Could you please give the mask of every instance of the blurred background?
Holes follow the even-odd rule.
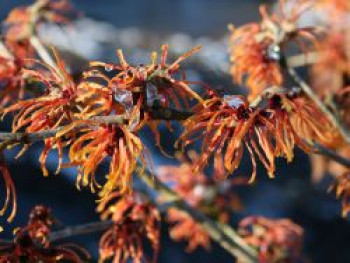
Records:
[[[270,4],[274,1],[233,0],[122,0],[74,0],[74,6],[84,14],[68,28],[53,26],[44,26],[41,33],[42,38],[48,43],[52,43],[60,48],[74,71],[86,66],[86,60],[117,61],[114,54],[115,48],[123,48],[128,61],[148,61],[150,52],[159,49],[161,44],[168,43],[173,54],[179,54],[199,44],[203,45],[202,51],[191,59],[193,64],[187,66],[189,79],[203,81],[223,90],[230,89],[231,93],[241,93],[243,89],[233,86],[227,72],[228,59],[226,40],[227,24],[232,23],[237,26],[259,19],[258,5],[264,3]],[[311,182],[311,168],[308,157],[298,151],[293,163],[287,165],[284,160],[279,161],[275,180],[269,180],[263,169],[260,169],[257,182],[252,186],[237,189],[245,209],[241,212],[232,216],[232,223],[235,227],[241,218],[250,215],[261,215],[273,218],[288,217],[305,228],[304,254],[312,262],[350,262],[350,225],[348,220],[341,218],[340,202],[335,199],[333,194],[328,194],[327,189],[332,179],[326,176],[316,184]],[[66,225],[73,225],[98,220],[95,210],[95,197],[87,190],[77,191],[74,184],[76,172],[73,168],[64,170],[58,175],[54,175],[56,165],[54,152],[47,163],[52,173],[47,179],[43,177],[37,160],[42,148],[38,145],[32,148],[19,160],[14,161],[16,150],[8,151],[6,156],[17,187],[19,210],[15,220],[0,237],[11,238],[11,229],[24,224],[31,208],[36,204],[44,204],[52,208],[56,216]],[[198,248],[192,255],[185,252],[186,243],[176,243],[170,240],[164,224],[159,262],[173,263],[202,262],[234,262],[233,258],[214,243],[210,252]],[[166,158],[153,146],[152,134],[145,130],[143,137],[154,156],[153,160],[156,165],[177,163],[175,160]],[[31,3],[33,1],[7,0],[0,0],[0,20],[4,19],[13,6]],[[91,236],[78,237],[74,239],[97,255],[98,234]],[[163,132],[163,142],[168,152],[173,152],[172,146],[178,134],[170,134],[164,127]],[[242,164],[237,174],[250,174],[248,157]],[[1,130],[9,130],[9,125],[0,124]],[[4,225],[2,217],[0,225]]]

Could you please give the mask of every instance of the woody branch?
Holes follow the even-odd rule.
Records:
[[[33,143],[38,142],[51,137],[55,137],[58,132],[65,128],[65,126],[55,129],[38,132],[31,133],[21,132],[16,133],[6,132],[0,132],[0,150],[4,150],[6,148],[11,145],[18,144],[29,144]],[[193,113],[188,111],[179,111],[174,109],[168,108],[152,108],[149,112],[153,119],[158,120],[175,120],[180,121],[185,120],[189,117],[193,115]],[[88,120],[84,123],[76,126],[76,129],[86,126],[92,126],[102,124],[113,124],[124,123],[128,119],[123,115],[110,115],[112,116],[94,117]],[[350,160],[347,159],[341,156],[333,150],[326,148],[318,144],[314,144],[310,146],[315,149],[315,153],[321,155],[325,156],[333,160],[346,167],[350,167]],[[257,100],[252,103],[256,104]],[[257,99],[260,101],[262,98]]]

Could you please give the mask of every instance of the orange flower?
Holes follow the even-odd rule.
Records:
[[[330,148],[337,151],[338,153],[346,158],[349,153],[348,147],[344,146],[342,137],[337,130],[313,102],[306,98],[298,95],[293,97],[281,95],[277,106],[282,109],[292,128],[296,135],[296,138],[302,138],[297,143],[300,148],[307,152],[311,152],[312,149],[307,145],[302,143],[303,141],[311,145],[315,142],[324,146],[325,147]],[[345,168],[335,162],[333,162],[322,156],[318,155],[310,155],[313,169],[312,177],[315,182],[319,181],[323,176],[326,170],[336,175],[339,175],[343,173]]]
[[[157,175],[160,180],[170,185],[173,190],[183,198],[192,206],[197,207],[205,198],[202,194],[207,191],[200,191],[197,189],[209,187],[209,179],[201,172],[195,174],[193,171],[193,165],[190,163],[198,159],[198,156],[193,156],[197,154],[193,152],[191,155],[192,159],[191,162],[182,161],[180,166],[167,165],[161,166],[157,169]],[[207,189],[211,193],[215,193],[215,189]],[[212,202],[211,198],[215,196],[210,193],[209,201]]]
[[[348,49],[350,42],[350,26],[332,30],[330,34],[324,39],[320,45],[320,59],[312,67],[312,80],[313,86],[316,92],[326,99],[333,95],[338,97],[337,100],[341,100],[349,88],[347,88],[350,84],[350,53]]]
[[[180,69],[180,63],[193,54],[198,51],[200,47],[196,47],[181,56],[171,64],[167,64],[168,46],[163,44],[160,64],[157,60],[157,53],[153,51],[150,65],[143,65],[133,66],[127,63],[121,50],[117,50],[117,55],[119,59],[119,64],[109,64],[101,62],[94,62],[90,63],[91,69],[84,73],[84,82],[79,85],[79,90],[82,95],[77,100],[88,105],[80,115],[91,116],[97,114],[125,114],[129,117],[132,112],[140,121],[140,126],[147,124],[154,133],[157,146],[162,150],[160,143],[160,135],[157,129],[160,120],[155,120],[150,112],[154,108],[161,111],[163,108],[174,107],[182,111],[184,107],[189,107],[189,99],[195,99],[203,103],[202,98],[189,87],[189,84],[199,84],[187,80],[182,77],[183,73]],[[109,79],[108,74],[114,76]]]
[[[179,57],[176,61],[171,64],[167,64],[168,45],[164,45],[162,48],[161,62],[157,64],[157,53],[153,51],[151,63],[147,65],[131,66],[126,61],[121,50],[116,51],[119,59],[119,65],[108,64],[101,62],[92,62],[91,67],[102,67],[108,72],[112,72],[116,71],[116,74],[110,79],[106,77],[104,73],[99,70],[94,69],[90,70],[85,73],[85,78],[98,78],[105,82],[108,89],[105,91],[117,98],[121,93],[126,94],[131,92],[134,103],[140,100],[145,108],[160,105],[158,106],[167,107],[173,105],[181,110],[183,105],[188,105],[188,99],[196,99],[202,103],[201,97],[197,94],[188,86],[191,82],[184,79],[178,79],[177,74],[180,70],[180,63],[193,54],[198,51],[200,47],[196,47],[188,52]]]
[[[218,163],[218,166],[214,167],[213,176],[207,176],[201,171],[194,173],[194,167],[196,163],[201,157],[198,153],[190,151],[186,159],[183,155],[178,158],[181,162],[181,166],[167,165],[160,166],[157,170],[157,175],[161,181],[167,184],[181,197],[192,206],[197,208],[206,214],[219,220],[225,222],[228,217],[228,213],[231,209],[235,210],[239,210],[241,206],[238,196],[233,194],[231,190],[236,186],[246,184],[246,180],[242,177],[238,177],[232,180],[221,181],[225,174],[223,163]]]
[[[227,96],[223,99],[215,97],[206,101],[206,108],[196,113],[195,115],[184,122],[185,131],[180,138],[184,146],[191,143],[195,140],[203,138],[202,147],[202,153],[200,158],[195,165],[195,171],[201,170],[213,155],[215,167],[221,162],[222,155],[224,158],[224,166],[228,174],[232,173],[239,167],[245,147],[251,156],[253,170],[250,181],[251,182],[255,181],[256,171],[256,155],[268,171],[269,177],[273,178],[275,170],[275,157],[279,156],[287,158],[288,162],[292,160],[295,143],[304,149],[307,148],[297,135],[291,125],[288,113],[284,110],[281,111],[278,96],[270,101],[271,106],[276,103],[276,108],[259,109],[251,108],[243,97],[237,96]]]
[[[130,192],[132,183],[132,175],[136,167],[138,158],[145,162],[143,155],[144,146],[139,138],[132,131],[130,126],[119,124],[121,125],[102,125],[96,128],[87,128],[80,131],[81,134],[71,143],[69,154],[70,160],[73,165],[79,165],[79,175],[77,181],[77,186],[84,185],[90,185],[93,192],[96,186],[100,187],[95,177],[95,173],[98,167],[106,158],[110,158],[109,172],[106,176],[107,181],[104,185],[100,193],[101,199],[107,196],[116,188],[118,192],[123,193]]]
[[[350,26],[344,26],[343,20],[341,26],[333,28],[322,43],[321,45],[320,52],[319,61],[312,66],[312,73],[311,77],[314,90],[323,98],[330,108],[337,110],[345,125],[350,127],[350,101],[349,97],[350,91],[350,53],[349,49],[350,41]]]
[[[42,73],[38,71],[22,69],[24,75],[37,81],[37,87],[44,86],[46,89],[46,94],[37,98],[19,101],[10,106],[6,107],[3,111],[3,116],[12,112],[18,112],[15,116],[12,125],[12,131],[17,132],[22,129],[29,133],[43,131],[59,127],[69,122],[72,118],[72,113],[76,105],[74,101],[76,94],[76,86],[72,78],[66,70],[63,62],[55,51],[58,68],[52,68],[47,65],[43,65],[50,70],[49,73]],[[54,138],[45,139],[45,147],[40,157],[40,162],[44,175],[47,176],[49,171],[45,168],[45,164],[49,151],[56,146],[59,152],[59,162],[58,171],[62,161],[62,151],[63,143],[58,139]]]
[[[67,0],[38,0],[31,5],[27,7],[18,7],[12,10],[9,14],[4,23],[5,28],[7,29],[5,33],[5,38],[8,40],[17,42],[18,41],[22,41],[29,38],[38,25],[43,22],[48,21],[56,23],[66,23],[70,21],[63,15],[71,10],[71,6]]]
[[[188,241],[188,245],[186,251],[190,252],[194,251],[197,247],[203,247],[206,249],[210,249],[210,237],[206,231],[202,227],[202,226],[195,221],[188,215],[182,211],[178,210],[174,208],[169,208],[167,214],[167,218],[168,222],[172,225],[169,231],[170,232],[170,236],[173,240],[177,241],[181,241],[183,240]]]
[[[104,233],[100,240],[100,261],[104,262],[109,259],[113,258],[113,262],[124,263],[129,262],[129,258],[136,262],[156,262],[157,256],[159,249],[160,227],[160,213],[155,207],[141,198],[141,196],[120,196],[119,192],[114,192],[101,202],[98,207],[98,211],[102,213],[101,217],[103,221],[109,218],[115,223],[111,228]],[[151,244],[154,253],[153,260],[149,260],[144,254],[143,247],[143,239],[146,238]],[[108,204],[112,201],[112,205]]]
[[[185,132],[181,135],[180,139],[183,143],[183,146],[193,143],[197,139],[203,138],[201,157],[196,162],[194,165],[194,172],[196,173],[201,170],[207,163],[210,157],[214,154],[214,165],[219,162],[221,162],[221,154],[226,143],[228,144],[225,156],[225,168],[231,172],[235,169],[242,156],[243,152],[242,138],[244,138],[252,124],[253,126],[254,116],[258,113],[254,113],[243,97],[237,96],[233,97],[230,97],[229,100],[216,97],[207,100],[205,109],[200,110],[187,120],[184,123]],[[232,157],[236,158],[235,164],[229,161]]]
[[[247,244],[258,249],[259,253],[258,257],[260,263],[283,262],[298,262],[302,258],[301,254],[303,239],[303,229],[298,225],[287,219],[274,220],[257,216],[251,216],[242,220],[239,225],[239,232]]]
[[[167,184],[182,198],[189,204],[212,218],[226,224],[229,218],[229,214],[231,210],[240,210],[242,206],[239,197],[231,190],[235,186],[247,183],[240,178],[235,178],[235,180],[229,180],[216,182],[215,178],[222,178],[224,174],[222,163],[217,167],[215,167],[214,175],[215,179],[210,177],[205,176],[202,172],[195,174],[193,171],[193,165],[200,157],[194,152],[190,152],[188,156],[190,160],[186,160],[184,157],[180,158],[181,164],[179,167],[170,165],[160,166],[157,171],[157,175],[159,179]],[[171,225],[170,230],[170,236],[176,241],[185,240],[189,242],[187,249],[190,252],[194,250],[199,246],[206,248],[210,248],[210,237],[200,224],[195,221],[187,214],[175,208],[172,208],[167,211],[167,220]]]
[[[290,121],[292,126],[299,138],[301,138],[312,145],[313,141],[328,147],[335,147],[341,144],[343,140],[341,136],[335,127],[331,124],[327,118],[312,101],[304,97],[289,98],[286,96],[282,96],[281,103],[283,108],[287,111],[290,116]]]
[[[57,23],[69,22],[63,15],[66,12],[71,9],[67,0],[39,0],[29,7],[19,7],[11,11],[4,23],[5,32],[4,33],[4,43],[7,45],[3,47],[11,54],[7,57],[0,56],[0,106],[6,106],[11,100],[23,99],[25,85],[26,79],[30,77],[30,76],[23,75],[21,69],[25,67],[33,66],[33,60],[35,57],[35,52],[30,42],[30,38],[35,32],[36,27],[45,21],[49,21]]]
[[[4,36],[6,45],[14,55],[16,57],[21,59],[32,58],[35,54],[30,42],[30,37],[36,33],[37,28],[41,23],[49,21],[55,23],[66,23],[70,21],[65,16],[72,8],[67,0],[39,0],[27,7],[19,7],[12,10],[9,14],[4,23],[5,31]]]
[[[350,12],[350,4],[348,0],[315,0],[317,1],[313,1],[316,6],[321,8],[327,11],[331,11],[331,14],[336,15],[340,15],[340,13],[345,13]],[[334,19],[333,17],[329,17],[330,19]],[[335,19],[337,19],[336,16]]]
[[[346,127],[350,127],[350,63],[350,53],[349,49],[350,39],[350,27],[340,19],[339,23],[332,23],[329,32],[324,40],[320,45],[320,52],[319,59],[312,67],[311,78],[312,86],[315,91],[324,101],[329,108],[337,112],[338,116]],[[313,170],[312,177],[316,182],[323,178],[326,171],[336,177],[341,176],[346,172],[346,168],[340,165],[335,162],[324,157],[315,155],[311,157]],[[350,150],[349,145],[344,144],[342,137],[335,131],[333,137],[329,133],[333,131],[329,129],[326,134],[321,128],[321,132],[327,137],[328,141],[322,141],[321,144],[332,149],[345,158],[350,158]],[[324,121],[319,121],[320,118],[310,111],[318,125],[321,126]],[[331,19],[340,17],[332,14]]]
[[[269,39],[259,43],[256,39],[256,35],[260,33],[261,29],[258,24],[252,24],[240,28],[231,30],[230,43],[230,53],[231,65],[230,72],[233,77],[235,82],[241,85],[246,85],[249,89],[249,98],[252,100],[264,89],[271,86],[277,86],[282,84],[283,78],[279,62],[269,58],[266,56],[267,48],[273,43]]]
[[[0,216],[3,216],[8,208],[12,198],[12,210],[10,215],[7,220],[9,221],[7,222],[12,222],[15,216],[17,209],[17,199],[16,190],[14,184],[7,166],[5,162],[5,157],[4,159],[3,153],[0,152],[0,173],[4,182],[6,195],[5,202],[3,206],[0,211]]]
[[[23,77],[21,73],[22,64],[19,60],[15,61],[9,58],[1,57],[0,55],[0,108],[7,105],[10,101],[15,101],[18,99],[22,99],[24,94],[24,86],[25,88]]]
[[[43,262],[52,263],[62,261],[66,262],[67,261],[77,263],[81,263],[90,258],[89,254],[85,250],[78,246],[72,245],[52,246],[49,240],[50,229],[53,223],[50,209],[48,209],[42,206],[37,206],[31,211],[28,225],[17,230],[12,244],[2,245],[0,242],[0,262],[10,262],[19,263],[24,261],[27,262]]]
[[[330,187],[330,190],[335,192],[338,199],[342,199],[342,216],[345,218],[350,211],[350,171],[346,171],[346,172],[336,178],[336,182]]]
[[[313,28],[298,28],[297,24],[297,20],[310,5],[308,3],[293,5],[290,14],[286,14],[285,9],[285,1],[280,0],[280,14],[268,15],[265,5],[260,6],[260,13],[262,17],[261,23],[254,23],[246,25],[236,29],[232,26],[230,27],[231,33],[230,40],[231,68],[230,70],[235,82],[239,84],[245,84],[249,89],[250,94],[249,99],[252,100],[264,89],[273,86],[280,86],[283,81],[283,75],[281,71],[280,63],[283,58],[283,52],[287,45],[292,41],[296,42],[304,53],[308,50],[304,42],[306,41],[317,47],[317,43],[315,35],[317,30]]]

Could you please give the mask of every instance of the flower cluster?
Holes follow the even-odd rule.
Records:
[[[315,6],[320,8],[325,11],[330,13],[332,15],[338,15],[338,17],[329,17],[329,19],[333,20],[337,20],[339,17],[339,15],[344,14],[348,12],[350,12],[350,5],[349,1],[345,0],[323,0],[317,1],[319,0],[314,0],[312,1]],[[312,2],[309,0],[308,0],[308,1]]]
[[[186,213],[175,208],[169,208],[167,212],[167,221],[171,224],[169,232],[172,239],[176,241],[184,241],[188,242],[186,250],[188,252],[193,252],[197,247],[202,247],[206,249],[210,249],[211,242],[210,241],[210,237],[204,228],[194,220]]]
[[[69,19],[65,16],[72,10],[71,6],[67,0],[38,0],[30,6],[23,7],[19,7],[12,10],[9,14],[4,23],[5,30],[4,34],[5,40],[10,46],[15,47],[20,46],[26,49],[31,46],[25,43],[35,32],[37,28],[41,24],[45,22],[60,23],[68,23]]]
[[[337,136],[333,127],[316,107],[304,98],[291,94],[287,95],[281,94],[276,94],[269,99],[269,104],[264,108],[252,108],[242,96],[227,96],[223,98],[215,97],[205,101],[206,107],[184,122],[185,131],[180,138],[184,146],[192,143],[196,140],[203,138],[202,147],[202,153],[195,165],[195,170],[199,172],[208,162],[213,155],[214,161],[214,166],[224,160],[224,165],[228,175],[232,173],[239,167],[245,148],[249,152],[252,162],[253,169],[250,182],[253,182],[256,176],[256,155],[265,167],[270,177],[275,177],[275,157],[284,157],[290,162],[293,158],[294,147],[297,146],[306,151],[311,151],[307,142],[317,141],[326,143],[329,137]],[[315,120],[315,116],[320,117]]]
[[[73,100],[76,95],[76,87],[72,79],[66,70],[63,62],[55,52],[58,67],[57,69],[46,65],[49,71],[39,72],[41,71],[23,69],[22,72],[32,79],[35,80],[36,84],[35,88],[40,89],[41,85],[45,85],[46,90],[44,95],[36,98],[25,100],[21,100],[3,109],[3,116],[9,113],[17,112],[12,123],[12,131],[15,132],[25,129],[25,131],[29,133],[58,128],[68,122],[73,118],[71,113],[75,105]],[[61,164],[62,156],[62,144],[60,140],[56,140],[52,138],[45,139],[45,147],[40,157],[40,161],[44,175],[47,176],[48,172],[45,166],[46,159],[49,152],[54,146],[58,148],[60,157],[59,161]]]
[[[0,60],[1,64],[0,69],[0,107],[6,105],[10,102],[15,101],[24,97],[24,93],[36,93],[39,91],[33,91],[28,88],[33,80],[27,75],[22,72],[22,68],[28,68],[33,66],[33,59],[35,59],[35,50],[32,44],[33,39],[39,26],[44,22],[57,23],[69,23],[68,14],[72,12],[72,7],[67,0],[38,0],[30,6],[16,8],[11,11],[6,19],[3,23],[3,30],[2,35],[4,39],[4,43],[0,42]]]
[[[104,233],[100,240],[100,261],[104,262],[109,259],[113,258],[113,262],[127,263],[131,259],[135,262],[155,262],[159,251],[160,223],[160,213],[153,205],[146,201],[139,195],[132,195],[122,196],[118,193],[114,192],[101,202],[98,207],[98,211],[101,212],[101,216],[102,220],[111,219],[114,223],[112,227]],[[148,259],[144,253],[143,242],[145,238],[149,241],[154,253],[152,261]]]
[[[328,95],[332,94],[338,97],[338,100],[342,99],[346,93],[349,93],[349,81],[348,79],[350,75],[350,55],[348,50],[350,30],[349,28],[339,28],[329,34],[325,40],[320,45],[320,50],[322,54],[317,62],[312,66],[312,74],[313,86],[319,95],[325,97]]]
[[[231,210],[239,211],[242,207],[239,197],[235,193],[230,190],[235,186],[247,183],[243,178],[236,178],[232,180],[218,181],[215,179],[221,179],[224,175],[222,164],[219,164],[215,169],[213,178],[206,176],[203,172],[193,173],[194,163],[201,157],[194,152],[189,152],[187,161],[183,156],[179,158],[182,162],[180,166],[174,166],[170,165],[160,166],[157,170],[157,174],[160,180],[170,185],[177,194],[193,207],[198,209],[210,217],[224,223],[228,221]],[[170,225],[170,234],[171,238],[177,241],[183,240],[188,241],[187,251],[191,252],[200,246],[210,249],[210,237],[203,227],[194,220],[186,213],[176,208],[170,208],[167,212],[167,220]]]
[[[231,33],[230,38],[230,52],[231,66],[230,71],[236,83],[243,84],[249,88],[249,99],[253,100],[265,89],[270,87],[282,85],[284,80],[281,65],[283,59],[283,53],[289,43],[294,42],[305,52],[310,49],[310,45],[314,48],[318,46],[317,39],[317,29],[313,28],[301,28],[297,26],[297,22],[300,16],[310,7],[310,3],[300,3],[297,0],[288,13],[285,9],[285,1],[280,0],[280,13],[271,15],[267,13],[266,6],[262,5],[260,8],[260,13],[263,20],[259,23],[253,23],[237,28],[230,26]]]
[[[188,98],[201,98],[188,87],[189,80],[177,80],[174,75],[179,69],[179,63],[198,49],[194,49],[185,54],[170,65],[166,64],[167,46],[163,46],[162,61],[158,64],[154,53],[151,65],[133,67],[126,63],[121,51],[118,52],[121,65],[105,64],[98,62],[91,63],[91,69],[86,71],[80,83],[75,83],[67,71],[64,63],[54,49],[57,67],[52,67],[45,64],[43,70],[38,65],[36,69],[22,69],[23,74],[35,81],[37,90],[44,87],[44,95],[31,99],[21,100],[5,108],[2,114],[15,113],[11,131],[16,132],[24,130],[29,133],[60,129],[55,136],[44,140],[45,147],[40,157],[40,161],[44,175],[49,175],[44,163],[51,149],[58,148],[59,158],[58,173],[62,165],[63,148],[68,145],[70,161],[68,165],[79,166],[77,185],[89,185],[93,191],[101,186],[95,176],[96,171],[103,160],[110,159],[110,168],[100,194],[101,198],[105,197],[111,192],[116,189],[123,193],[131,191],[131,178],[139,158],[145,164],[145,149],[137,133],[147,123],[156,133],[157,141],[160,140],[153,117],[150,113],[154,106],[162,108],[172,106],[180,108],[189,103]],[[113,71],[115,75],[109,78],[96,68],[103,65]],[[105,124],[101,117],[105,117],[107,120]]]
[[[52,215],[51,210],[43,206],[35,206],[30,213],[27,226],[20,228],[15,231],[13,242],[12,244],[2,245],[0,242],[0,262],[12,262],[17,263],[25,261],[26,262],[45,262],[52,263],[61,261],[66,262],[75,262],[77,263],[84,262],[89,259],[89,254],[82,248],[78,246],[70,244],[58,246],[53,246],[49,239],[49,234],[51,233],[51,229],[55,222],[55,219]]]
[[[258,249],[259,253],[259,262],[263,263],[278,262],[299,262],[302,258],[301,254],[304,230],[298,225],[287,219],[274,220],[257,216],[251,216],[242,220],[239,225],[239,232],[248,244]]]
[[[5,57],[6,56],[1,56],[1,52],[0,55],[0,108],[15,100],[19,98],[23,98],[24,94],[24,82],[23,77],[21,73],[22,64],[20,60],[14,61],[13,59]]]
[[[153,52],[151,56],[151,63],[147,65],[142,64],[133,66],[126,62],[122,50],[117,50],[117,54],[119,61],[118,65],[99,62],[90,62],[92,69],[84,73],[85,78],[98,78],[104,85],[95,87],[103,92],[112,93],[111,99],[114,99],[115,105],[122,104],[123,106],[128,102],[127,98],[132,97],[131,101],[136,104],[139,100],[144,110],[150,107],[158,106],[163,107],[174,107],[181,109],[189,106],[189,99],[195,99],[202,103],[202,98],[189,87],[192,82],[182,78],[180,68],[180,63],[200,49],[199,45],[181,56],[171,64],[167,64],[168,46],[163,44],[160,63],[157,62],[157,53]],[[110,79],[103,73],[107,72],[115,73],[115,75]],[[107,105],[111,105],[111,102],[107,103]]]
[[[131,191],[131,177],[136,167],[138,158],[142,157],[143,145],[140,139],[130,131],[128,126],[120,125],[107,125],[93,129],[86,129],[83,135],[80,136],[71,144],[69,154],[72,164],[80,166],[79,170],[79,174],[77,182],[78,188],[81,183],[85,186],[89,184],[94,192],[95,186],[100,187],[95,177],[95,173],[99,165],[107,157],[111,157],[109,172],[106,176],[107,181],[100,193],[101,197],[105,197],[111,192],[116,189],[123,193]]]
[[[350,36],[349,17],[350,7],[348,1],[328,1],[317,1],[316,6],[328,14],[324,19],[327,26],[327,32],[323,40],[319,46],[319,52],[316,63],[311,66],[311,81],[313,89],[331,110],[336,113],[346,129],[350,128],[350,102],[349,98],[350,86],[350,51],[349,53]],[[320,156],[312,156],[313,179],[318,182],[327,172],[336,177],[341,177],[347,172],[347,168],[336,163],[336,162]],[[345,143],[343,139],[335,136],[332,140],[330,137],[326,146],[332,149],[344,158],[350,158],[350,149],[349,144]]]
[[[331,184],[330,190],[335,192],[337,198],[342,199],[342,217],[346,217],[350,211],[350,171],[346,171],[341,175],[337,177],[335,182],[332,186]]]

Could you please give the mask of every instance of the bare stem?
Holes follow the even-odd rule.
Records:
[[[56,129],[49,130],[32,133],[20,132],[18,133],[0,132],[0,141],[2,141],[0,144],[0,150],[5,149],[7,146],[19,143],[27,144],[37,142],[51,137],[55,137],[57,133],[67,126],[63,126]],[[76,126],[75,129],[77,129],[86,126],[91,126],[105,123],[112,124],[124,123],[126,119],[124,115],[111,115],[113,116],[96,117],[90,118],[87,122]]]
[[[85,235],[98,232],[104,231],[111,227],[114,223],[111,221],[100,221],[96,222],[93,222],[85,224],[74,226],[67,227],[61,230],[53,232],[49,235],[49,240],[52,242],[58,241],[63,239],[73,237],[71,236]]]
[[[193,115],[193,112],[187,111],[179,111],[174,109],[168,108],[157,107],[153,107],[149,110],[147,110],[152,118],[152,119],[157,120],[179,120],[177,121],[185,120]]]
[[[111,227],[113,224],[113,222],[109,220],[105,221],[102,221],[92,222],[84,224],[74,226],[70,226],[66,227],[61,230],[58,230],[53,232],[49,235],[49,239],[51,242],[55,242],[60,241],[63,239],[69,238],[74,236],[85,235],[104,231]],[[8,245],[13,244],[11,240],[0,239],[0,244],[3,245]]]
[[[350,168],[350,160],[345,158],[341,156],[337,153],[336,152],[321,145],[316,143],[314,143],[312,147],[316,149],[316,154],[319,154],[329,158],[338,163],[346,167]]]
[[[16,143],[32,143],[36,142],[52,137],[56,136],[57,133],[67,126],[63,126],[56,129],[49,130],[31,133],[21,132],[16,133],[4,132],[0,132],[0,149],[4,149],[7,146]],[[169,108],[152,108],[149,112],[154,120],[184,120],[193,114],[190,112],[184,112]],[[112,115],[108,116],[99,116],[86,120],[86,122],[76,126],[75,129],[78,129],[85,126],[90,126],[102,124],[119,124],[124,123],[128,120],[125,115]]]

